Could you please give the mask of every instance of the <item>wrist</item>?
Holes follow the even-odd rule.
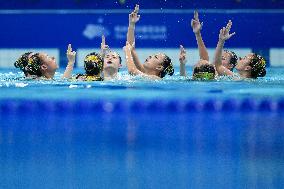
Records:
[[[73,65],[75,62],[75,60],[68,60],[68,64],[66,65]]]
[[[196,36],[199,36],[197,37],[201,36],[201,31],[200,30],[196,32],[194,32]]]
[[[129,27],[131,28],[135,28],[135,23],[133,22],[129,22]]]
[[[223,43],[225,43],[225,39],[223,39],[219,38],[219,43],[225,44]]]

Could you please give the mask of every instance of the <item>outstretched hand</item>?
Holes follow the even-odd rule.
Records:
[[[130,25],[134,25],[139,21],[140,17],[140,15],[138,15],[139,11],[139,5],[136,4],[135,8],[133,12],[132,11],[130,15],[129,13],[129,23]]]
[[[191,26],[193,30],[193,31],[195,34],[200,32],[202,28],[203,24],[203,22],[201,23],[200,24],[198,12],[196,11],[194,11],[194,17],[191,21]]]
[[[68,61],[68,62],[73,64],[74,62],[75,64],[76,52],[77,51],[72,51],[72,47],[70,43],[68,46],[68,48],[66,53]]]
[[[230,19],[229,22],[228,22],[226,27],[223,27],[220,31],[219,36],[219,40],[225,41],[229,39],[234,35],[236,34],[235,32],[230,34],[230,31],[232,26],[232,22]]]
[[[180,49],[179,60],[181,64],[186,64],[187,60],[186,59],[186,52],[185,48],[181,45],[180,44]]]

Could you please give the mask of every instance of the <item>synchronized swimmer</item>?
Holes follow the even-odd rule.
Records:
[[[254,53],[250,53],[243,58],[238,58],[236,54],[232,51],[227,50],[223,50],[225,42],[236,34],[230,32],[232,25],[231,19],[227,25],[220,30],[219,38],[212,63],[210,64],[208,52],[202,37],[201,33],[203,22],[200,22],[198,12],[194,11],[194,17],[191,21],[191,26],[196,39],[199,52],[199,61],[193,66],[192,80],[213,80],[220,76],[230,76],[237,79],[265,77],[266,73],[266,62],[263,57]],[[65,71],[62,77],[64,79],[84,81],[105,81],[118,79],[119,70],[122,66],[122,61],[121,57],[117,52],[111,51],[109,47],[106,43],[105,37],[102,35],[101,49],[101,53],[92,52],[87,55],[84,60],[84,65],[85,73],[74,75],[72,73],[76,57],[76,52],[72,50],[71,44],[68,45],[66,54],[68,61]],[[129,23],[126,44],[123,48],[128,72],[131,75],[137,75],[154,80],[161,79],[167,75],[173,76],[174,72],[174,67],[171,60],[166,54],[162,53],[155,54],[148,57],[143,64],[139,60],[138,55],[135,49],[135,25],[140,20],[139,9],[139,5],[136,5],[134,10],[129,15]],[[54,57],[51,57],[45,53],[26,52],[14,64],[16,68],[21,68],[26,78],[43,79],[53,79],[58,66]],[[179,57],[180,67],[180,76],[187,76],[186,69],[186,49],[180,44],[180,53]],[[237,73],[232,72],[235,68]]]

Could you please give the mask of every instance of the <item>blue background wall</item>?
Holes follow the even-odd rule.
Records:
[[[60,49],[61,57],[65,56],[66,46],[70,42],[75,48],[98,48],[100,45],[100,38],[102,34],[106,35],[108,44],[113,48],[122,48],[125,43],[126,34],[128,22],[128,15],[136,3],[140,3],[141,13],[141,19],[137,25],[136,32],[137,39],[136,46],[143,48],[177,48],[181,44],[190,48],[196,48],[196,42],[189,23],[193,15],[193,10],[197,8],[200,12],[200,18],[204,23],[202,34],[207,47],[215,49],[218,37],[219,29],[224,26],[230,18],[233,22],[233,26],[232,31],[238,33],[226,43],[226,48],[249,48],[256,52],[261,53],[269,59],[269,50],[272,48],[284,48],[284,0],[256,1],[251,0],[243,1],[230,0],[218,1],[207,1],[203,0],[189,1],[190,0],[180,1],[169,0],[163,1],[124,1],[59,0],[23,0],[19,1],[13,0],[10,1],[0,1],[0,19],[2,26],[0,32],[0,49],[29,48],[56,48]]]

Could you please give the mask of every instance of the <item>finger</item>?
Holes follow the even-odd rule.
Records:
[[[235,35],[236,33],[234,31],[233,33],[228,36],[231,37]]]
[[[71,52],[72,50],[71,44],[68,44],[68,47],[67,52]]]
[[[192,18],[191,23],[192,28],[194,24],[194,20]]]
[[[102,44],[101,42],[102,46],[105,46],[105,37],[106,36],[102,35]]]
[[[228,22],[226,27],[229,31],[231,29],[232,23],[230,19],[229,22]]]
[[[199,16],[197,11],[195,9],[194,14],[194,19],[198,21],[199,20]]]
[[[137,19],[140,20],[140,15],[137,15]]]
[[[137,3],[134,10],[135,13],[138,13],[139,11],[139,5]]]

